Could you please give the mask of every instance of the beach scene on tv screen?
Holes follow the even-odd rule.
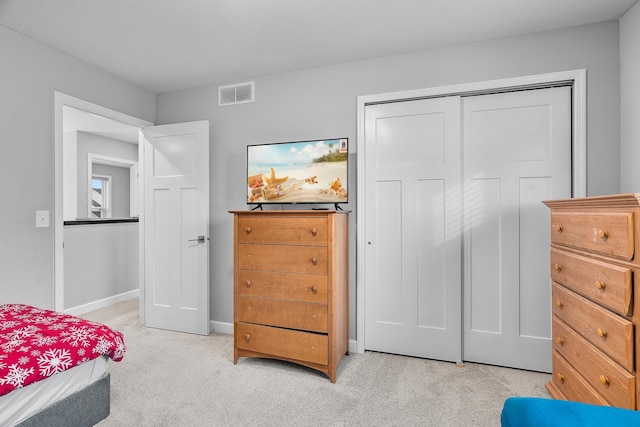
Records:
[[[247,146],[247,177],[248,190],[247,199],[248,203],[347,203],[347,175],[348,139],[338,139],[254,145]]]

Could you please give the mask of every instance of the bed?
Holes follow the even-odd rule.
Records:
[[[126,349],[122,333],[114,330],[105,325],[65,314],[21,304],[0,304],[0,426],[92,426],[108,416],[110,411],[110,377],[107,367],[109,359],[117,362],[123,359]]]

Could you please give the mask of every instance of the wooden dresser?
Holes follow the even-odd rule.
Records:
[[[336,382],[336,370],[343,356],[348,353],[348,216],[346,212],[330,210],[272,210],[268,211],[232,211],[234,218],[234,363],[241,357],[273,358],[297,363],[326,373],[332,382]]]
[[[634,409],[638,409],[640,388],[640,379],[637,375],[637,362],[640,358],[640,348],[636,331],[640,316],[639,298],[634,279],[640,272],[640,194],[622,194],[618,195],[549,201],[544,203],[551,209],[551,255],[552,301],[553,377],[546,387],[554,398]]]

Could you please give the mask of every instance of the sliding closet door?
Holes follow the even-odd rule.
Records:
[[[365,297],[365,349],[452,361],[461,361],[461,206],[460,97],[450,97],[367,106],[365,114],[366,138],[366,226]]]
[[[571,197],[571,89],[567,87],[469,97],[463,99],[464,183],[464,360],[547,372],[551,372],[551,302],[549,276],[549,213],[541,200]]]

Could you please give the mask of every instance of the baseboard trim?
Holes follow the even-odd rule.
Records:
[[[226,334],[233,335],[234,332],[233,323],[225,322],[214,321],[210,321],[210,331],[212,332],[216,332]]]
[[[112,296],[99,300],[84,304],[67,309],[64,310],[64,313],[75,315],[79,315],[109,306],[116,303],[127,300],[139,297],[139,289],[135,289],[127,292]]]
[[[214,321],[210,321],[210,331],[224,334],[233,335],[234,331],[233,327],[233,323],[225,322]],[[357,353],[357,340],[349,339],[349,353]]]

